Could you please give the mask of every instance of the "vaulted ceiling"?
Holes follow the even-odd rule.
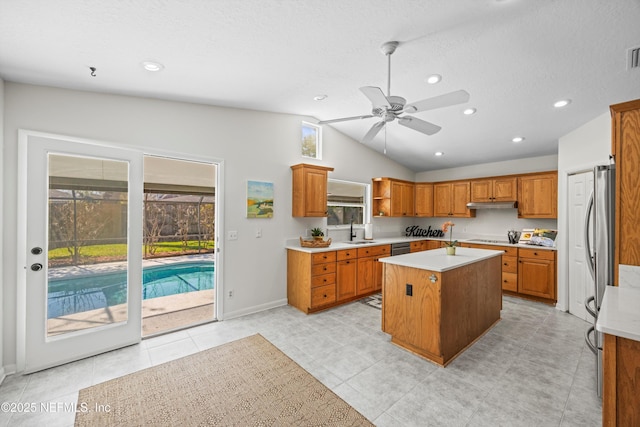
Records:
[[[464,88],[471,95],[468,103],[412,114],[443,128],[430,137],[398,124],[398,120],[388,123],[368,146],[385,154],[415,171],[423,171],[557,153],[558,138],[607,111],[610,104],[640,98],[640,68],[628,69],[629,49],[640,47],[640,0],[384,0],[151,0],[129,1],[73,0],[0,0],[0,76],[7,81],[304,115],[312,121],[371,114],[371,103],[358,89],[364,86],[378,86],[387,94],[387,59],[379,48],[387,40],[400,42],[391,59],[391,95],[401,96],[412,102]],[[379,118],[370,118],[329,125],[359,141]],[[143,61],[159,62],[164,68],[157,73],[144,70]],[[441,74],[443,81],[432,86],[425,81],[430,74]],[[564,109],[552,107],[560,99],[572,100]],[[474,115],[462,115],[464,108],[476,108]],[[520,143],[511,142],[516,135],[526,138]],[[313,100],[317,95],[327,95],[323,101]],[[90,67],[97,69],[92,77]]]

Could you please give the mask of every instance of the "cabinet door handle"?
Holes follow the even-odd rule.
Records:
[[[534,252],[534,256],[538,256],[538,253],[536,252]]]

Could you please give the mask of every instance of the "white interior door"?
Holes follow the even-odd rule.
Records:
[[[569,203],[568,210],[569,228],[568,232],[569,248],[569,309],[570,313],[587,321],[592,321],[588,317],[584,304],[585,298],[593,293],[593,280],[587,267],[585,255],[585,218],[587,202],[593,188],[593,171],[568,176],[568,196]]]
[[[32,372],[139,342],[141,338],[142,234],[142,153],[134,151],[36,134],[30,134],[21,138],[21,160],[26,169],[22,180],[26,209],[21,227],[25,237],[24,255],[21,259],[25,270],[23,287],[25,323],[24,328],[24,372]],[[105,247],[117,247],[120,251],[106,251]]]

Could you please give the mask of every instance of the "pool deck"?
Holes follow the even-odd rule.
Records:
[[[172,330],[192,324],[210,320],[214,320],[214,302],[215,290],[210,290],[184,293],[144,300],[142,302],[142,337]],[[126,304],[119,305],[48,319],[48,328],[50,336],[101,326],[126,320]],[[49,269],[48,278],[53,279],[119,272],[126,270],[126,262],[116,262],[81,266],[55,268]],[[143,260],[143,268],[187,262],[208,260],[215,261],[215,254],[210,253]]]

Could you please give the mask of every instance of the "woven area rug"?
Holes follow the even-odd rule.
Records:
[[[382,308],[382,297],[381,293],[377,293],[359,300],[361,302],[375,308],[380,309]]]
[[[137,426],[141,425],[172,426],[373,426],[368,420],[268,341],[258,334],[80,390],[75,426]],[[88,408],[85,413],[79,408]]]

